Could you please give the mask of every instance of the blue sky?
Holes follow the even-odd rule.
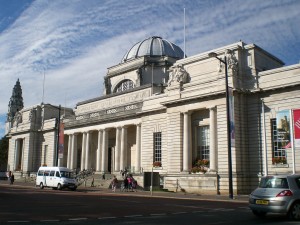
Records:
[[[237,42],[241,40],[247,43],[253,43],[268,51],[289,65],[299,63],[300,57],[300,0],[202,0],[195,1],[185,0],[73,0],[0,0],[0,139],[4,134],[4,125],[12,90],[18,78],[20,79],[25,107],[40,104],[43,98],[43,80],[45,76],[44,102],[74,108],[77,102],[102,95],[103,89],[103,78],[106,74],[107,68],[119,63],[126,52],[136,43],[151,36],[160,36],[178,45],[183,48],[183,9],[186,8],[186,54],[189,56]]]

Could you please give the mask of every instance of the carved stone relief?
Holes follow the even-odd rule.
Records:
[[[178,66],[173,67],[173,69],[169,74],[168,86],[172,86],[173,84],[177,84],[179,83],[180,85],[184,84],[188,82],[189,75],[188,74],[184,68],[181,64],[177,65]]]

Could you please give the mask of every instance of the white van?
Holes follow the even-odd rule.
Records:
[[[54,189],[62,190],[60,189],[64,188],[68,188],[75,191],[77,187],[77,183],[75,178],[74,178],[72,170],[69,169],[64,167],[40,167],[37,173],[36,180],[36,186],[38,186],[42,189],[45,187],[51,187]]]

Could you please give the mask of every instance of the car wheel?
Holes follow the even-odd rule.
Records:
[[[261,218],[265,217],[266,213],[266,212],[254,210],[252,210],[252,213],[256,216],[260,218]]]
[[[41,182],[39,186],[41,190],[42,189],[44,188],[44,187],[43,183]]]
[[[57,185],[57,189],[60,190],[62,189],[62,187],[60,183]]]
[[[294,203],[289,211],[289,218],[290,218],[294,220],[300,220],[300,202],[295,202],[297,203]]]

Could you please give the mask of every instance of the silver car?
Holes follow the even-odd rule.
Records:
[[[285,175],[267,176],[262,178],[259,184],[259,187],[252,192],[249,197],[249,206],[255,216],[262,217],[269,213],[284,213],[288,215],[292,219],[296,220],[300,220],[300,174],[296,175]]]

